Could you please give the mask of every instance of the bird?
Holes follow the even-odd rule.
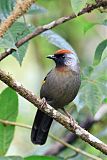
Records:
[[[73,51],[65,49],[62,49],[58,50],[52,55],[47,56],[47,57],[55,62],[55,67],[52,69],[50,71],[44,79],[40,90],[40,98],[45,98],[46,102],[51,106],[57,110],[57,109],[61,109],[65,111],[66,114],[67,113],[64,108],[67,105],[74,100],[79,90],[81,82],[80,75],[80,67],[78,58],[76,53]],[[31,132],[31,140],[33,144],[37,144],[42,145],[46,142],[49,130],[53,120],[53,118],[47,115],[40,110],[38,109],[34,120]],[[69,116],[71,114],[68,114],[68,115]]]

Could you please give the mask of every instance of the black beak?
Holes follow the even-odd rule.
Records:
[[[50,55],[45,58],[47,58],[55,60],[57,58],[53,55]]]

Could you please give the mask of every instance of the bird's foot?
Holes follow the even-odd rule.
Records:
[[[45,108],[46,104],[47,106],[47,102],[44,96],[41,101],[41,108]]]
[[[76,125],[77,123],[72,116],[68,117],[70,118],[70,122],[72,127],[75,129],[76,129]]]
[[[76,129],[76,125],[77,123],[71,115],[63,108],[64,113],[65,113],[70,120],[71,126],[75,129]]]

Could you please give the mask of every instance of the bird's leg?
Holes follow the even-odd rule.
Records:
[[[46,104],[47,106],[47,102],[44,96],[41,101],[41,108],[45,108]]]
[[[75,125],[76,123],[76,122],[73,118],[65,109],[66,108],[62,108],[63,111],[70,120],[71,126],[73,126],[75,130],[76,127]]]

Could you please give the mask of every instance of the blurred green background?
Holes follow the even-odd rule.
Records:
[[[61,36],[73,47],[77,54],[79,58],[80,62],[81,70],[86,66],[92,64],[93,59],[96,48],[102,40],[106,39],[107,35],[107,27],[103,25],[100,25],[102,21],[107,18],[107,13],[101,13],[98,9],[89,14],[85,14],[84,16],[78,17],[54,28],[53,31],[54,31]],[[54,62],[50,61],[46,58],[47,55],[52,54],[58,49],[55,45],[51,44],[46,38],[39,35],[30,41],[27,51],[21,66],[19,64],[15,58],[11,56],[9,56],[3,60],[0,64],[0,68],[10,73],[11,76],[24,85],[28,89],[35,93],[35,94],[39,96],[40,86],[41,88],[42,81],[45,76],[54,65]],[[43,25],[48,23],[58,18],[63,16],[72,14],[72,9],[71,5],[70,0],[38,0],[37,4],[47,9],[43,12],[31,15],[25,15],[26,22],[31,23],[36,26]],[[14,138],[10,147],[6,155],[16,155],[27,156],[33,154],[43,154],[51,145],[54,141],[49,137],[46,145],[42,146],[37,146],[32,144],[30,140],[30,130],[18,127],[16,127]],[[27,124],[32,125],[34,117],[37,109],[23,98],[19,96],[19,112],[17,120],[19,122]],[[91,147],[80,140],[74,144],[74,145],[79,147],[86,151],[91,153],[95,152],[96,155],[101,153]],[[56,134],[60,137],[65,134],[65,128],[55,122],[51,128],[51,132]],[[89,113],[88,109],[84,109],[78,113],[75,109],[73,114],[76,119],[81,121],[85,119],[90,113]],[[92,128],[91,132],[95,135],[102,130],[106,122],[106,118],[104,117],[103,123],[99,123]],[[66,157],[66,153],[69,157],[71,155],[71,151],[67,148],[61,155]],[[7,86],[0,81],[0,92]],[[95,23],[98,25],[93,26],[90,30],[87,29],[91,23]],[[107,143],[106,137],[107,136],[103,136],[102,139]],[[19,21],[25,21],[22,17]],[[107,127],[106,132],[107,134]]]

